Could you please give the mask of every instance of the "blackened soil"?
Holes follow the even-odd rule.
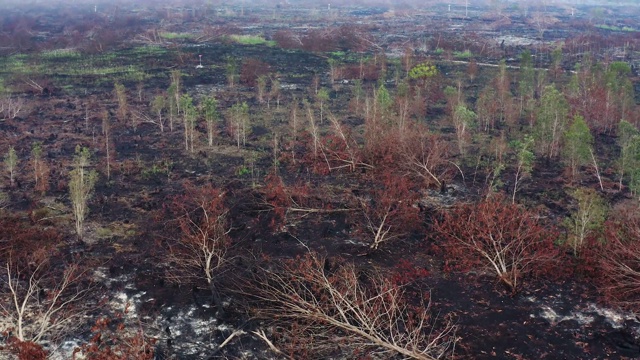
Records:
[[[459,341],[455,357],[466,359],[617,359],[629,357],[640,357],[640,352],[636,351],[639,342],[634,334],[639,330],[640,322],[633,320],[618,324],[622,328],[613,328],[611,320],[593,311],[595,292],[593,288],[587,285],[573,282],[557,283],[528,283],[522,292],[512,296],[491,277],[460,274],[434,281],[431,285],[434,309],[442,313],[453,312],[457,320]],[[583,322],[577,314],[584,314],[588,320]],[[549,312],[558,317],[548,317]]]

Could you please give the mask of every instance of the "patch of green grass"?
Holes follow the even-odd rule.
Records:
[[[468,59],[472,57],[473,57],[473,55],[469,50],[465,50],[464,52],[455,51],[453,55],[454,55],[455,58],[460,59]]]
[[[612,31],[634,32],[639,31],[635,29],[627,26],[622,27],[622,28],[615,26],[603,24],[599,24],[601,25],[595,25],[596,28]]]
[[[158,46],[140,46],[125,50],[115,51],[99,54],[84,54],[75,50],[66,49],[46,51],[31,57],[25,54],[16,54],[6,57],[0,57],[0,78],[9,79],[15,76],[26,76],[31,77],[46,76],[50,78],[66,91],[71,93],[74,89],[71,85],[80,83],[96,85],[105,85],[112,86],[114,81],[127,82],[138,82],[146,80],[153,76],[144,71],[144,66],[149,58],[156,58],[168,52],[166,48]],[[0,81],[0,93],[7,90]]]
[[[27,64],[28,55],[24,54],[15,54],[5,58],[0,58],[0,71],[10,75],[17,74],[26,74],[30,73],[33,66]]]
[[[133,224],[124,224],[120,222],[114,222],[104,227],[97,227],[95,230],[95,236],[101,239],[122,238],[127,238],[136,235],[136,226]]]
[[[181,33],[167,32],[163,32],[159,34],[161,35],[160,36],[165,39],[171,40],[190,39],[194,37],[194,35],[190,33]]]
[[[96,235],[97,237],[102,239],[107,238],[109,238],[113,236],[113,232],[111,229],[107,228],[99,227],[100,228],[96,228]]]
[[[82,57],[82,54],[78,51],[74,49],[54,49],[56,50],[51,50],[40,53],[40,58],[43,60],[67,60],[78,59]]]
[[[434,52],[436,55],[440,55],[444,53],[444,49],[440,48],[436,48]]]
[[[148,45],[146,46],[140,46],[129,50],[128,53],[133,56],[158,56],[163,55],[167,53],[167,49],[163,47],[154,45]]]
[[[237,43],[244,45],[260,45],[275,46],[277,42],[273,41],[267,41],[264,37],[260,36],[248,35],[231,35],[230,38]]]
[[[169,161],[160,161],[162,162],[155,163],[148,167],[143,168],[141,175],[144,179],[148,179],[164,177],[168,177],[171,173],[174,166],[173,162]]]

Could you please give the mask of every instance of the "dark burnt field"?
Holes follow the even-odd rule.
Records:
[[[640,357],[640,217],[637,206],[640,187],[640,115],[637,66],[640,60],[639,6],[635,5],[516,4],[497,1],[484,4],[321,4],[301,3],[65,4],[0,4],[0,181],[0,359],[628,359]]]

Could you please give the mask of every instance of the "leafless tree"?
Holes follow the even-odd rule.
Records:
[[[352,264],[339,265],[333,270],[327,268],[325,258],[311,253],[303,257],[281,262],[274,268],[264,269],[256,275],[256,289],[251,289],[251,294],[258,302],[257,315],[275,320],[279,335],[277,344],[296,355],[322,357],[335,356],[338,351],[347,356],[368,355],[374,358],[399,356],[409,359],[440,359],[448,356],[456,341],[456,327],[449,316],[433,317],[430,311],[430,299],[427,295],[419,306],[411,306],[405,301],[403,288],[393,284],[375,269],[366,275]]]
[[[449,161],[450,153],[450,145],[438,135],[431,134],[425,129],[416,128],[404,141],[401,156],[402,162],[401,166],[405,171],[422,179],[426,185],[435,185],[442,188],[443,181],[448,181],[452,177],[451,164]]]
[[[16,98],[9,96],[5,96],[0,99],[0,114],[6,118],[11,119],[15,119],[24,106],[25,102],[23,98]]]
[[[85,301],[91,289],[84,281],[85,272],[78,263],[68,264],[60,274],[56,275],[49,267],[47,255],[36,251],[30,264],[26,265],[9,259],[4,268],[5,275],[0,278],[0,311],[4,319],[0,324],[0,332],[12,330],[14,335],[19,341],[38,343],[44,341],[54,341],[59,340],[82,325],[82,319],[88,310]]]

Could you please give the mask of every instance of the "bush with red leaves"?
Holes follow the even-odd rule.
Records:
[[[434,224],[434,229],[438,235],[448,258],[457,268],[466,269],[483,267],[492,272],[514,293],[518,290],[522,278],[535,270],[540,272],[554,264],[560,250],[553,244],[558,235],[555,229],[542,222],[536,213],[516,204],[512,204],[504,195],[500,194],[483,200],[476,204],[463,204],[443,213],[441,219]]]
[[[10,352],[16,355],[18,360],[46,360],[48,357],[48,352],[43,349],[41,345],[30,341],[20,341],[14,338],[9,340],[8,349]]]
[[[12,262],[19,266],[23,267],[27,266],[32,254],[38,250],[42,250],[53,249],[62,239],[62,235],[52,228],[43,228],[39,223],[42,215],[36,211],[32,211],[30,216],[33,223],[29,223],[21,219],[10,217],[0,219],[0,262],[5,265],[11,255]]]
[[[401,259],[395,266],[395,271],[392,277],[393,283],[399,286],[403,286],[409,284],[426,277],[429,276],[429,271],[423,267],[418,266],[415,264],[405,259]]]
[[[408,177],[389,174],[381,174],[377,184],[374,184],[366,196],[359,199],[364,219],[356,224],[356,232],[368,242],[371,250],[376,250],[384,243],[406,236],[419,227],[421,223],[419,213],[419,208],[415,205],[418,195],[413,189],[414,185]]]
[[[92,329],[93,335],[90,341],[81,347],[74,350],[73,359],[110,360],[127,360],[131,359],[142,360],[155,360],[154,349],[155,340],[148,340],[144,335],[141,328],[136,331],[132,331],[125,325],[121,315],[117,315],[115,321],[108,318],[102,318],[98,319]]]
[[[268,75],[270,71],[270,65],[258,59],[250,58],[243,61],[240,73],[240,81],[244,84],[251,87],[256,86],[258,77],[265,75]]]
[[[616,215],[605,224],[606,237],[607,241],[599,258],[599,264],[601,275],[601,288],[607,299],[613,303],[628,309],[637,310],[640,303],[640,217],[635,210],[628,210]]]
[[[274,231],[282,229],[288,223],[313,213],[320,213],[324,211],[331,211],[332,206],[327,200],[320,188],[313,188],[306,182],[299,182],[289,185],[285,184],[284,180],[277,174],[270,173],[266,176],[262,194],[263,205],[267,207],[270,224],[270,228]]]

